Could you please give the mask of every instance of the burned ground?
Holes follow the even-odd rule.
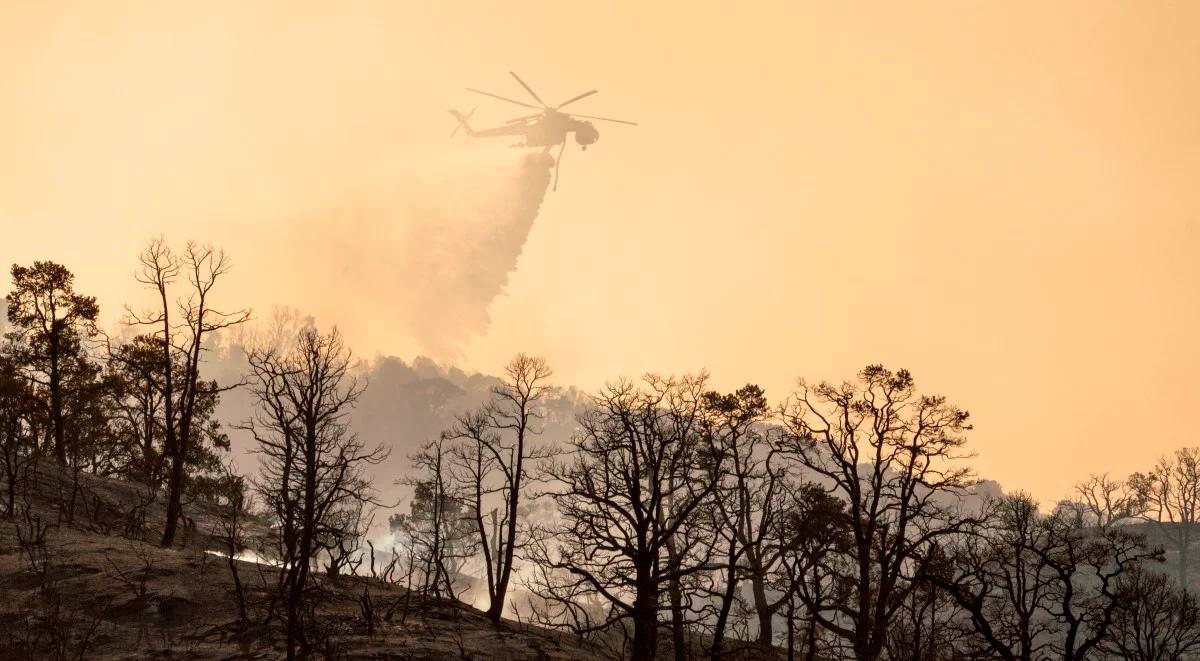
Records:
[[[278,574],[271,566],[238,561],[248,607],[247,623],[239,622],[228,558],[209,552],[222,547],[215,535],[221,522],[215,508],[193,504],[188,512],[196,523],[183,545],[165,550],[156,544],[163,509],[157,501],[143,506],[150,493],[137,485],[65,471],[43,464],[27,497],[18,501],[14,515],[0,522],[0,659],[280,658],[283,654],[283,638],[278,616],[265,624]],[[599,653],[568,637],[508,620],[493,626],[481,612],[453,600],[432,600],[368,576],[320,576],[316,581],[319,653],[329,658],[364,659],[599,659]],[[268,530],[261,520],[248,523],[250,536],[265,540]]]

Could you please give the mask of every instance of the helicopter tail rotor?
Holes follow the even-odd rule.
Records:
[[[471,130],[468,121],[475,111],[473,107],[469,112],[464,115],[457,111],[451,109],[450,113],[458,122],[455,128],[450,135],[451,139],[456,136],[460,129],[466,129],[469,133]]]

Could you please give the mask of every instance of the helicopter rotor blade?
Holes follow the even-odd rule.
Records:
[[[637,126],[636,122],[629,121],[604,117],[583,115],[580,114],[568,113],[570,116],[574,117],[606,121],[630,125]]]
[[[559,151],[558,157],[556,158],[553,187],[552,191],[556,193],[559,176],[559,170],[566,145],[566,140],[564,139]]]
[[[506,124],[513,124],[521,122],[524,122],[541,117],[541,114],[532,114],[520,117],[514,118],[506,121]]]
[[[579,100],[598,93],[598,90],[591,90],[561,103],[555,107],[556,110],[560,109],[567,105]]]
[[[467,91],[491,97],[531,109],[542,110],[542,108],[523,102],[515,100],[495,94],[472,88],[466,88]]]
[[[509,71],[510,74],[542,107],[548,107],[545,103],[515,72]]]

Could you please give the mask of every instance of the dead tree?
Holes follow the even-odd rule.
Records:
[[[721,454],[714,451],[701,425],[706,376],[672,379],[650,376],[640,385],[625,381],[609,386],[596,396],[590,409],[579,417],[582,430],[572,442],[574,453],[569,461],[555,462],[546,470],[561,522],[538,536],[531,549],[542,580],[533,588],[562,606],[557,613],[544,613],[550,625],[571,626],[560,619],[580,615],[569,603],[593,594],[609,605],[608,616],[591,627],[628,622],[632,629],[631,658],[640,661],[655,658],[661,597],[674,579],[709,569],[706,557],[697,559],[691,548],[677,548],[673,554],[667,554],[668,543],[702,544],[700,538],[682,539],[678,531],[704,506],[708,506],[715,486],[711,476],[720,471]]]
[[[335,514],[358,503],[376,504],[363,470],[386,459],[387,453],[382,446],[367,448],[349,428],[348,415],[365,387],[351,375],[352,358],[336,328],[324,335],[308,327],[300,331],[291,347],[250,351],[251,389],[258,403],[254,417],[242,426],[254,436],[261,461],[256,487],[275,517],[279,532],[278,547],[281,564],[281,597],[285,601],[288,658],[310,653],[313,643],[307,634],[309,622],[304,620],[312,605],[307,598],[312,563],[342,521]]]
[[[967,628],[975,634],[967,642],[967,651],[976,655],[1013,661],[1026,661],[1047,656],[1059,626],[1048,614],[1058,586],[1057,578],[1043,560],[1055,543],[1034,500],[1026,494],[1017,493],[989,502],[984,520],[947,546],[952,566],[948,572],[926,572],[923,577],[935,583],[964,610],[967,620]]]
[[[401,482],[413,488],[409,514],[398,513],[389,518],[390,528],[412,561],[408,577],[410,581],[419,574],[418,592],[439,599],[445,596],[456,599],[458,576],[463,565],[478,549],[474,526],[474,513],[467,500],[456,488],[451,475],[449,442],[444,435],[426,444],[410,458],[417,472],[417,477]]]
[[[1077,518],[1079,525],[1095,526],[1106,529],[1138,517],[1146,510],[1146,503],[1142,495],[1137,492],[1128,481],[1111,478],[1108,474],[1092,474],[1087,479],[1076,484],[1071,498],[1060,503],[1059,507],[1064,509]]]
[[[216,537],[222,543],[233,585],[232,591],[237,611],[239,625],[245,625],[248,621],[246,593],[240,574],[238,564],[238,556],[246,546],[244,527],[244,519],[252,507],[246,489],[245,479],[237,473],[232,463],[222,465],[223,473],[222,477],[227,487],[224,499],[220,504],[223,511]]]
[[[158,299],[159,308],[143,314],[136,314],[127,309],[128,324],[150,327],[159,343],[163,411],[164,455],[168,460],[166,517],[161,545],[167,548],[173,544],[182,507],[181,501],[186,478],[185,467],[198,435],[195,421],[203,400],[227,389],[200,379],[200,366],[205,350],[205,342],[213,333],[242,324],[250,318],[248,309],[225,314],[213,307],[212,292],[216,285],[231,269],[231,263],[224,250],[189,242],[181,255],[175,255],[160,236],[151,242],[139,257],[141,267],[135,276],[139,282],[153,289]],[[171,289],[181,278],[187,287],[187,293],[174,308],[169,298]]]
[[[1097,530],[1081,528],[1068,518],[1060,515],[1050,515],[1043,520],[1049,542],[1045,549],[1035,549],[1038,558],[1056,580],[1048,612],[1060,625],[1061,632],[1053,647],[1055,657],[1068,661],[1083,661],[1091,657],[1106,639],[1121,603],[1117,588],[1122,575],[1150,561],[1162,561],[1162,549],[1148,548],[1144,536],[1118,527]]]
[[[1061,509],[1049,515],[1040,514],[1036,501],[1020,492],[989,503],[986,518],[947,547],[951,566],[948,572],[926,572],[922,575],[938,586],[963,609],[973,633],[964,652],[973,656],[1024,661],[1051,657],[1077,661],[1091,657],[1108,639],[1122,606],[1121,585],[1127,575],[1147,562],[1162,558],[1160,550],[1147,548],[1143,537],[1118,527],[1083,527],[1072,513]]]
[[[1160,458],[1154,469],[1147,473],[1134,473],[1127,481],[1142,503],[1141,519],[1155,523],[1159,530],[1170,542],[1177,554],[1177,579],[1182,586],[1189,586],[1188,572],[1191,554],[1191,542],[1200,518],[1200,447],[1178,449],[1173,456]]]
[[[1121,576],[1117,582],[1118,606],[1112,622],[1110,636],[1101,643],[1101,650],[1117,658],[1133,661],[1162,661],[1191,658],[1200,650],[1200,603],[1194,593],[1179,586],[1170,576],[1148,568],[1138,566]]]
[[[480,410],[460,416],[446,436],[458,442],[453,452],[454,474],[463,491],[462,498],[469,503],[485,571],[489,601],[487,616],[494,622],[500,621],[513,572],[515,553],[525,542],[518,519],[530,463],[551,456],[547,448],[534,447],[533,440],[540,432],[538,425],[543,416],[539,406],[552,387],[547,384],[552,372],[543,359],[519,354],[505,365],[501,383],[493,388],[491,398]],[[492,512],[491,521],[485,520],[485,512],[494,499],[497,506]]]
[[[874,661],[883,653],[891,623],[916,585],[913,579],[927,556],[928,547],[939,539],[959,533],[967,520],[955,510],[958,499],[973,482],[967,469],[960,465],[969,415],[940,396],[918,395],[911,374],[904,370],[893,372],[875,364],[861,371],[856,382],[812,386],[801,380],[797,391],[783,409],[784,443],[791,454],[848,505],[853,543],[849,575],[842,577],[856,586],[856,594],[842,607],[844,618],[832,618],[817,612],[819,623],[847,641],[860,661]]]

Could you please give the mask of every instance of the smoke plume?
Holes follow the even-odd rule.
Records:
[[[436,164],[403,173],[389,173],[389,180],[349,191],[329,209],[294,221],[293,245],[277,253],[295,261],[281,269],[301,281],[296,285],[326,292],[325,317],[365,332],[375,346],[412,342],[414,351],[447,361],[458,357],[464,344],[487,331],[490,323],[489,306],[502,292],[517,264],[549,186],[554,160],[546,154],[505,154],[498,160],[491,157],[447,168]],[[289,292],[294,300],[311,300],[306,291]]]

